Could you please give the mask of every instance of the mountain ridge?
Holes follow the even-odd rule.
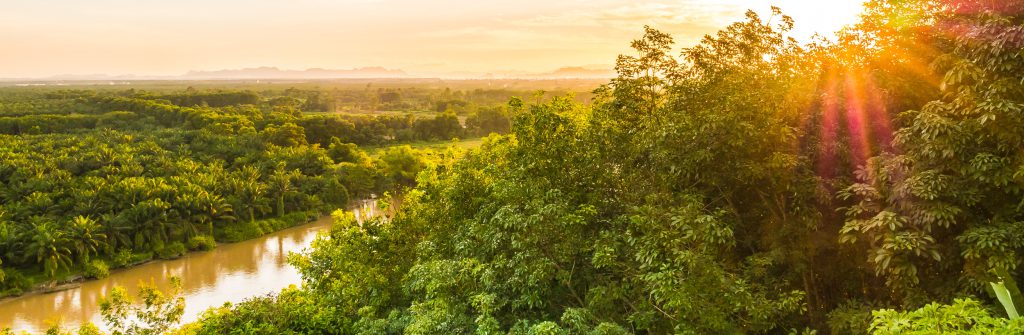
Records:
[[[588,66],[566,66],[547,72],[509,71],[500,71],[481,73],[469,71],[410,73],[401,69],[373,66],[343,69],[310,68],[303,70],[282,69],[275,66],[261,66],[233,69],[205,70],[194,70],[178,75],[146,75],[124,74],[114,75],[98,73],[92,74],[62,74],[44,77],[12,78],[0,77],[0,81],[117,81],[140,80],[311,80],[334,79],[405,79],[428,78],[461,79],[607,79],[615,77],[615,71],[604,67]]]

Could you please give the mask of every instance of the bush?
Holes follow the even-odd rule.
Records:
[[[873,312],[873,319],[871,325],[871,334],[882,335],[897,334],[1024,334],[1024,318],[1008,319],[998,315],[993,315],[987,307],[979,302],[971,299],[956,299],[951,305],[944,305],[937,303],[932,303],[913,311],[899,311],[888,309],[877,310]]]
[[[341,329],[351,329],[347,321],[337,319],[337,306],[316,303],[315,294],[297,288],[293,286],[273,294],[249,298],[230,307],[212,308],[204,314],[201,321],[185,326],[182,333],[193,334],[223,334],[236,333],[249,334],[253,333],[264,334],[316,334],[333,333]]]
[[[85,264],[84,272],[84,276],[88,278],[92,278],[96,279],[108,277],[109,273],[109,265],[105,262],[101,260],[93,260]]]
[[[829,313],[827,321],[831,334],[838,335],[864,335],[868,334],[872,318],[872,306],[856,301],[849,301],[842,304]]]
[[[11,268],[5,268],[3,270],[5,274],[5,280],[0,287],[3,287],[4,289],[0,296],[17,296],[21,294],[32,287],[32,282],[18,270]]]
[[[10,288],[0,292],[0,297],[4,297],[19,296],[25,293],[24,292],[21,288],[14,287],[16,288]]]
[[[119,249],[114,255],[112,259],[113,266],[116,268],[125,266],[131,263],[133,258],[132,252],[128,249]]]
[[[257,223],[246,221],[239,221],[225,225],[218,236],[218,240],[228,242],[236,242],[257,237],[263,234]],[[264,220],[260,220],[259,222],[266,221]]]
[[[104,334],[98,327],[90,322],[86,322],[80,326],[77,332],[77,335],[99,335]]]
[[[130,265],[147,261],[153,259],[154,255],[153,252],[145,252],[141,253],[135,253],[131,254],[130,260],[131,261],[127,264]]]
[[[201,235],[190,238],[188,242],[188,249],[194,251],[208,251],[214,249],[216,246],[216,242],[212,236]]]
[[[220,234],[218,240],[229,242],[237,242],[262,236],[277,231],[306,223],[316,219],[320,214],[316,211],[299,211],[289,213],[278,218],[272,218],[260,220],[253,222],[243,221],[239,221],[225,225]]]
[[[175,242],[169,244],[157,251],[157,256],[162,259],[172,259],[180,257],[185,254],[187,250],[184,244],[180,242]]]

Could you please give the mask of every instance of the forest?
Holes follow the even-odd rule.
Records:
[[[488,107],[509,118],[507,134],[489,134],[479,149],[437,157],[414,171],[395,172],[388,159],[366,162],[354,145],[399,139],[409,123],[374,119],[388,135],[344,138],[335,124],[314,127],[320,120],[267,107],[176,107],[184,97],[79,97],[65,101],[103,107],[59,122],[13,121],[8,131],[46,134],[4,138],[3,165],[5,225],[5,250],[42,243],[50,230],[121,234],[108,245],[80,245],[58,257],[45,253],[25,259],[3,259],[5,268],[33,264],[51,271],[80,258],[139,244],[161,253],[172,244],[207,234],[226,239],[237,225],[334,205],[365,192],[395,190],[379,204],[389,214],[361,223],[349,211],[333,211],[334,226],[306,251],[288,260],[302,273],[303,286],[206,311],[198,321],[177,327],[170,322],[182,302],[173,295],[143,290],[144,305],[130,309],[126,292],[116,292],[104,304],[106,323],[114,334],[562,334],[1024,334],[1020,289],[1024,243],[1024,1],[958,0],[872,0],[858,23],[833,37],[802,44],[788,35],[797,23],[777,9],[768,18],[749,11],[746,18],[679,50],[670,35],[649,27],[616,62],[618,77],[596,89],[587,103],[571,95],[509,100],[506,105]],[[410,138],[438,138],[416,130],[416,122],[449,136],[450,103],[433,119],[414,119]],[[94,135],[81,145],[48,128],[57,123],[65,131]],[[70,201],[88,192],[109,193],[116,201]],[[90,131],[126,118],[108,114],[123,111],[140,121]],[[380,176],[363,186],[346,168]],[[234,186],[232,180],[255,180],[267,186]],[[416,160],[402,148],[383,153]],[[233,93],[216,99],[261,100]],[[78,334],[100,333],[88,324]],[[133,126],[169,133],[135,132]]]
[[[274,85],[261,91],[225,86],[210,90],[181,86],[108,90],[86,86],[71,88],[0,88],[0,296],[14,296],[74,280],[107,276],[110,270],[156,259],[176,258],[191,250],[210,250],[219,242],[236,242],[306,222],[355,200],[388,193],[413,184],[416,175],[434,155],[433,149],[405,146],[507,132],[511,124],[503,101],[494,103],[485,89],[451,91],[413,86],[405,90],[424,91],[415,97],[395,98],[425,108],[400,110],[366,109],[362,113],[328,112],[325,105],[344,100],[347,91]],[[368,101],[403,89],[369,91]],[[457,102],[464,108],[436,108]]]

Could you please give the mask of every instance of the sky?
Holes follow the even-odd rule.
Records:
[[[844,25],[855,22],[861,9],[860,0],[685,0],[663,1],[607,0],[152,0],[0,0],[0,78],[95,74],[178,75],[194,70],[213,70],[271,66],[287,69],[327,68],[338,69],[379,66],[421,75],[500,73],[510,71],[541,73],[569,66],[611,68],[617,55],[629,52],[629,42],[641,36],[645,24],[673,35],[680,49],[739,19],[748,8],[767,15],[774,4],[796,20],[795,38],[805,39],[815,32],[830,35]]]

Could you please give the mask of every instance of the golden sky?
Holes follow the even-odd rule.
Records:
[[[675,36],[678,45],[685,46],[731,22],[741,20],[747,8],[766,14],[770,5],[777,5],[796,20],[798,38],[807,38],[814,30],[830,34],[844,24],[855,22],[861,0],[737,0],[713,1],[691,0],[659,1],[601,0],[93,0],[0,0],[0,77],[35,77],[62,74],[98,74],[180,75],[191,70],[211,70],[269,66],[291,69],[321,68],[344,69],[369,66],[395,68],[422,75],[516,71],[545,72],[567,66],[611,67],[617,54],[628,52],[628,42],[640,36],[645,23]]]

